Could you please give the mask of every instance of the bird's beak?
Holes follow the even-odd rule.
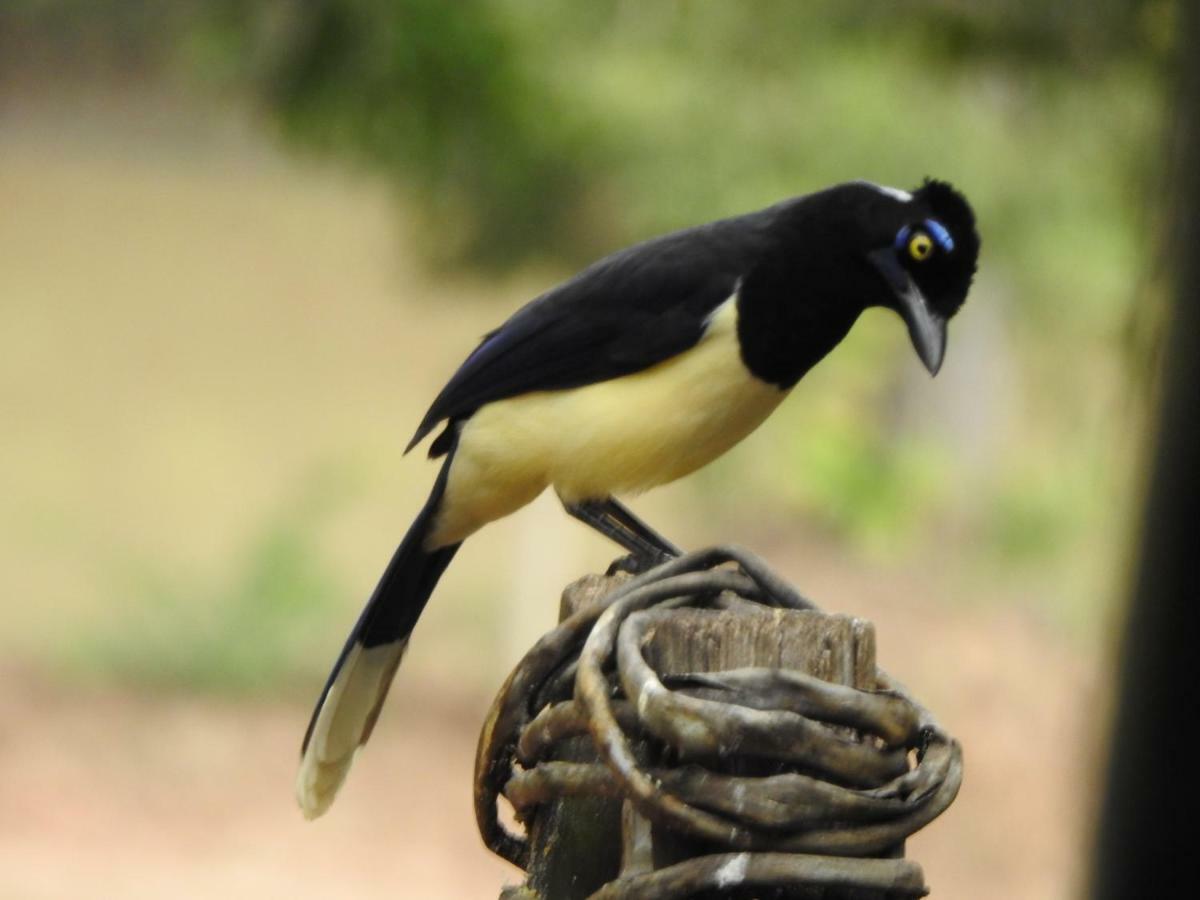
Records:
[[[900,263],[892,247],[872,251],[867,257],[889,285],[897,301],[896,308],[906,323],[914,348],[931,375],[936,375],[944,358],[947,336],[947,326],[946,319],[930,308],[928,301],[916,283]]]

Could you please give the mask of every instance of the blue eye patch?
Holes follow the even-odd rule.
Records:
[[[937,244],[941,247],[943,251],[948,253],[953,251],[955,246],[954,241],[948,230],[941,223],[934,219],[927,219],[922,223],[925,229]],[[898,232],[895,239],[894,246],[897,250],[904,246],[912,232],[912,228],[906,224]]]
[[[937,244],[946,252],[950,252],[954,250],[954,242],[949,232],[941,223],[934,219],[926,219],[923,223]]]

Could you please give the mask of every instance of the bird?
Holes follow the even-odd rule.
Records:
[[[611,254],[523,306],[478,343],[433,401],[404,453],[441,428],[429,447],[429,458],[443,460],[431,492],[392,557],[336,660],[304,735],[296,797],[306,818],[317,818],[330,806],[357,752],[370,736],[417,621],[443,573],[466,538],[553,488],[566,511],[651,564],[679,554],[678,548],[641,521],[618,499],[679,479],[722,455],[762,424],[808,371],[838,345],[864,310],[880,306],[899,313],[921,363],[936,376],[945,354],[948,322],[964,303],[976,271],[980,242],[972,206],[949,182],[927,178],[911,192],[858,180],[793,197],[760,210],[662,235]]]

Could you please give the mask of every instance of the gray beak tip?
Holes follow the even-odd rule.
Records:
[[[946,321],[936,314],[925,310],[905,316],[911,340],[918,355],[931,376],[937,375],[944,360],[947,334]]]
[[[944,360],[946,344],[946,333],[945,324],[941,322],[941,329],[933,338],[933,342],[922,346],[918,344],[917,349],[922,361],[932,378],[937,376]]]

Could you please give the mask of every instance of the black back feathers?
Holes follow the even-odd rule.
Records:
[[[507,322],[484,338],[435,399],[408,446],[410,450],[441,421],[448,420],[451,428],[484,404],[534,391],[564,389],[611,379],[645,369],[694,346],[704,332],[709,314],[734,293],[739,278],[759,252],[772,211],[766,211],[677,232],[637,245],[606,258],[517,311]],[[448,435],[431,446],[431,456],[441,455],[447,445]]]

